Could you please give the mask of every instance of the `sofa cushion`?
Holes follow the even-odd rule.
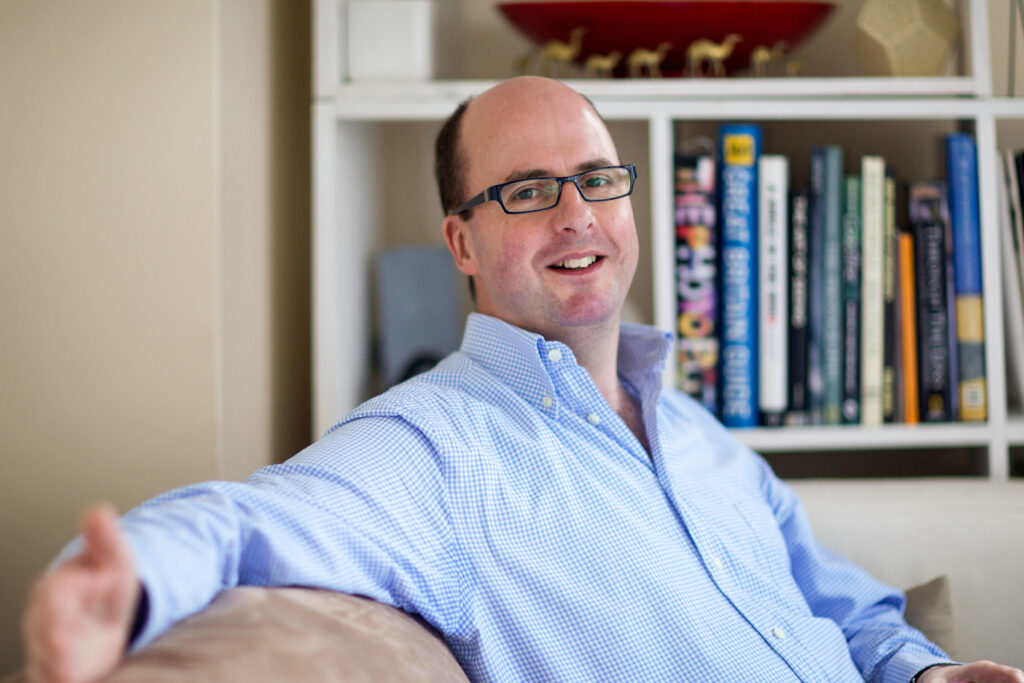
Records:
[[[924,634],[927,638],[940,647],[953,659],[957,659],[953,630],[953,620],[949,581],[946,576],[940,576],[930,581],[906,590],[906,603],[905,620]]]

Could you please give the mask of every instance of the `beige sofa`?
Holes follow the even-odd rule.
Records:
[[[888,582],[905,588],[917,585],[908,595],[908,619],[961,659],[987,658],[1022,667],[1024,656],[1024,482],[1001,484],[974,481],[918,480],[857,482],[813,481],[795,483],[820,538]],[[296,588],[269,589],[237,588],[220,595],[207,609],[176,626],[149,647],[126,660],[110,679],[114,682],[257,681],[442,682],[467,680],[441,639],[418,620],[402,612],[362,598]]]

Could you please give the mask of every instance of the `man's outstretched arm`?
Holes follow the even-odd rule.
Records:
[[[45,573],[31,590],[22,620],[26,678],[29,683],[82,683],[99,679],[112,671],[123,656],[141,594],[141,586],[137,577],[130,549],[119,529],[117,512],[110,505],[102,504],[88,508],[83,515],[81,526],[84,538],[84,548],[80,553]]]

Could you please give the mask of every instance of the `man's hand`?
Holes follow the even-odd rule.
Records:
[[[86,509],[81,524],[86,546],[81,553],[41,577],[31,591],[22,621],[26,679],[31,683],[84,683],[97,680],[110,672],[122,658],[141,592],[129,547],[119,530],[116,510],[105,504]]]
[[[967,664],[937,667],[928,670],[917,679],[921,683],[1024,683],[1024,674],[1021,670],[987,661],[978,661]]]

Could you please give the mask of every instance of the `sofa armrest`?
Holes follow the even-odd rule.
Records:
[[[205,609],[171,628],[147,647],[125,658],[106,683],[190,683],[197,680],[212,683],[302,681],[361,683],[464,683],[468,680],[441,638],[422,621],[400,610],[369,599],[314,589],[239,587],[223,592]],[[20,683],[21,677],[15,677],[6,683]]]

